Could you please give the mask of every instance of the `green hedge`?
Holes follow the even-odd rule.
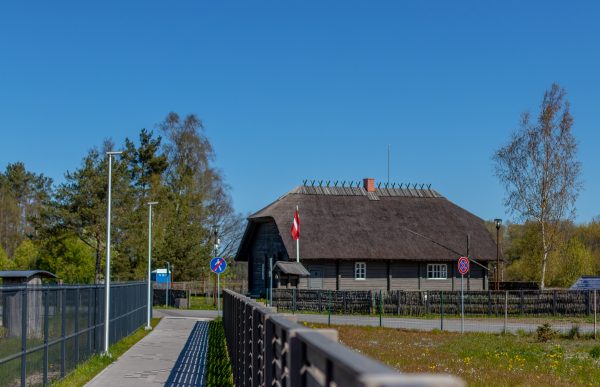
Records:
[[[223,326],[221,320],[210,321],[209,330],[208,347],[206,367],[207,367],[206,380],[206,385],[223,387],[228,386],[233,386],[233,378],[231,364],[227,350]]]

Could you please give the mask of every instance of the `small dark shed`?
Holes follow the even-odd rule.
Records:
[[[11,270],[9,271],[0,271],[0,277],[3,281],[3,284],[7,286],[14,285],[42,285],[42,278],[46,278],[57,279],[56,275],[47,271],[41,270],[26,270],[22,271],[16,270]]]
[[[3,282],[0,291],[2,303],[1,316],[2,314],[1,322],[6,331],[6,335],[10,337],[19,337],[22,333],[22,325],[23,307],[26,306],[27,310],[27,328],[26,330],[28,337],[42,337],[43,333],[43,315],[44,311],[43,298],[43,291],[36,286],[42,285],[42,279],[54,279],[58,278],[54,274],[47,271],[39,270],[28,270],[26,271],[0,271],[0,278]],[[12,288],[15,286],[22,286],[27,285],[27,289]]]
[[[273,269],[274,275],[277,281],[277,288],[290,288],[294,287],[297,288],[299,281],[301,277],[309,277],[310,274],[306,268],[302,264],[298,262],[282,261],[278,261]]]

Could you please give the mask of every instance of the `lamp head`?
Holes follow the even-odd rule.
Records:
[[[496,218],[495,220],[494,218],[495,225],[498,230],[501,227],[502,223],[502,219],[498,218]]]

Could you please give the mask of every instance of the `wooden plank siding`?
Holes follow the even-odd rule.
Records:
[[[455,268],[456,262],[442,262],[368,261],[356,261],[340,260],[338,261],[307,261],[303,263],[307,270],[320,270],[323,274],[323,284],[322,289],[333,290],[400,290],[406,291],[425,290],[442,290],[447,291],[460,290],[460,275]],[[465,276],[464,281],[465,290],[487,290],[487,274],[484,269],[472,263],[470,277]],[[427,263],[440,263],[447,264],[448,279],[427,279]],[[358,280],[354,278],[354,262],[366,262],[366,280]],[[307,278],[301,278],[299,285],[299,289],[308,289],[309,282]]]
[[[255,294],[265,294],[265,291],[268,286],[268,273],[269,257],[274,257],[273,266],[276,260],[287,260],[288,256],[277,228],[274,222],[262,223],[257,226],[250,251],[248,272],[249,278],[249,292]]]

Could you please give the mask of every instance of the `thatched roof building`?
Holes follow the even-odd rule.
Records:
[[[279,260],[296,260],[296,245],[290,233],[295,210],[298,205],[301,222],[300,255],[302,263],[342,260],[361,261],[401,261],[454,262],[461,256],[469,254],[471,258],[485,266],[488,261],[495,259],[496,246],[482,219],[449,201],[437,192],[425,186],[416,186],[397,188],[375,187],[374,179],[365,179],[363,186],[347,187],[299,186],[248,218],[248,224],[237,254],[236,260],[264,263],[264,258],[274,256]],[[470,249],[467,253],[468,239],[470,239]]]

